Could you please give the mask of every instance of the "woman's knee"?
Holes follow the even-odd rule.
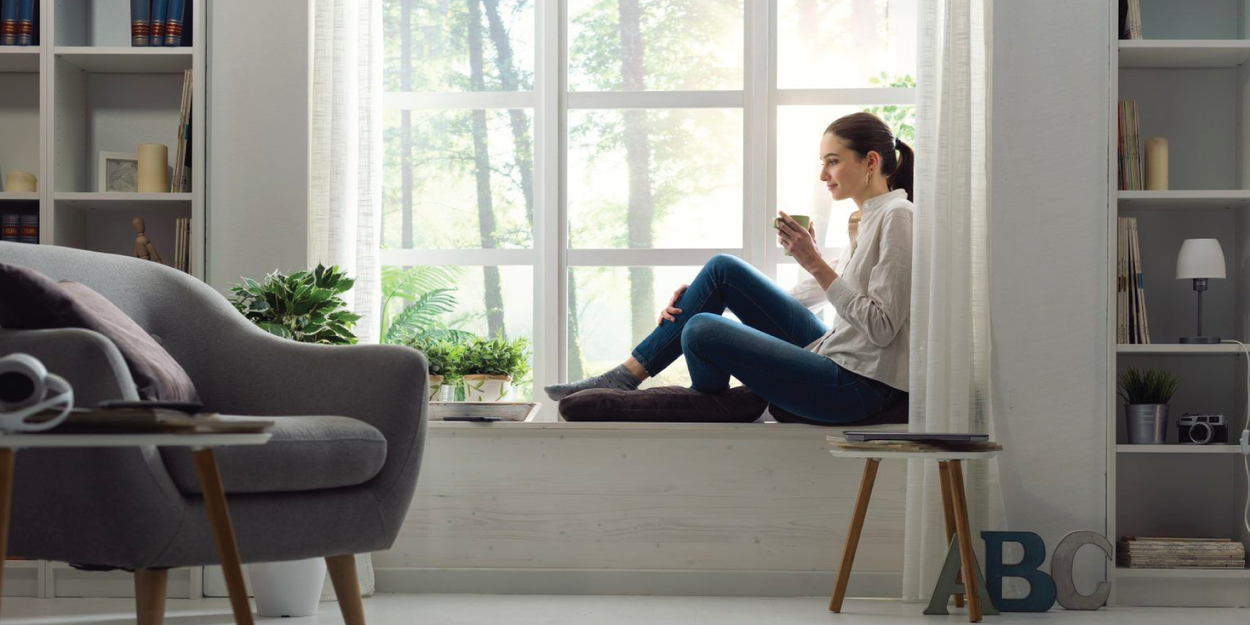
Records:
[[[712,313],[698,313],[688,320],[682,330],[681,339],[684,352],[687,347],[695,346],[701,341],[706,339],[711,333],[716,331],[719,324],[725,321],[722,316]]]
[[[718,253],[707,262],[707,266],[713,269],[722,271],[727,270],[736,270],[747,264],[743,260],[730,254],[722,253]]]

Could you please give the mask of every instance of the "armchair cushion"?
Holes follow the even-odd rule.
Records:
[[[115,344],[129,368],[140,398],[169,401],[199,401],[196,389],[184,369],[150,335],[107,299],[95,291],[81,284],[65,281],[58,284],[42,274],[28,268],[0,263],[0,293],[6,294],[0,301],[0,326],[15,329],[81,328],[99,332]]]
[[[379,430],[359,420],[340,416],[284,416],[263,418],[275,421],[270,441],[264,445],[220,447],[214,450],[226,493],[267,493],[309,491],[353,486],[364,483],[377,475],[386,462],[387,442]],[[185,494],[201,494],[200,483],[191,453],[188,449],[163,447],[159,452],[177,488]],[[256,417],[220,416],[225,420],[248,420]]]
[[[733,387],[722,393],[705,393],[681,386],[663,386],[631,391],[612,389],[591,389],[580,391],[562,399],[558,405],[560,415],[567,421],[656,422],[691,423],[708,422],[749,423],[758,420],[767,406],[766,401],[744,386]]]

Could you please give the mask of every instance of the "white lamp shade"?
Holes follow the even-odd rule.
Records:
[[[1226,278],[1225,261],[1221,246],[1216,239],[1207,238],[1203,239],[1185,239],[1178,255],[1177,264],[1176,279]]]

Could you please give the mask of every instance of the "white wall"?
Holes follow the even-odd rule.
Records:
[[[309,97],[311,86],[310,0],[217,0],[209,4],[208,165],[207,282],[222,291],[242,276],[259,278],[277,268],[288,272],[304,268],[307,261],[307,209],[309,197]]]
[[[1083,0],[1053,0],[1049,2],[996,2],[994,19],[991,298],[996,426],[1006,452],[1000,463],[1010,529],[1038,532],[1051,550],[1066,533],[1076,530],[1105,531],[1105,467],[1107,379],[1107,233],[1110,24],[1106,3]],[[1104,572],[1100,554],[1088,548],[1079,555],[1078,588],[1087,593]]]

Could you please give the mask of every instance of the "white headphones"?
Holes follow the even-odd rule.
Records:
[[[49,373],[41,361],[27,354],[15,353],[0,358],[0,431],[43,431],[59,425],[69,414],[73,406],[73,388],[63,377]],[[46,410],[58,408],[62,411],[55,418],[30,422],[25,420]]]

